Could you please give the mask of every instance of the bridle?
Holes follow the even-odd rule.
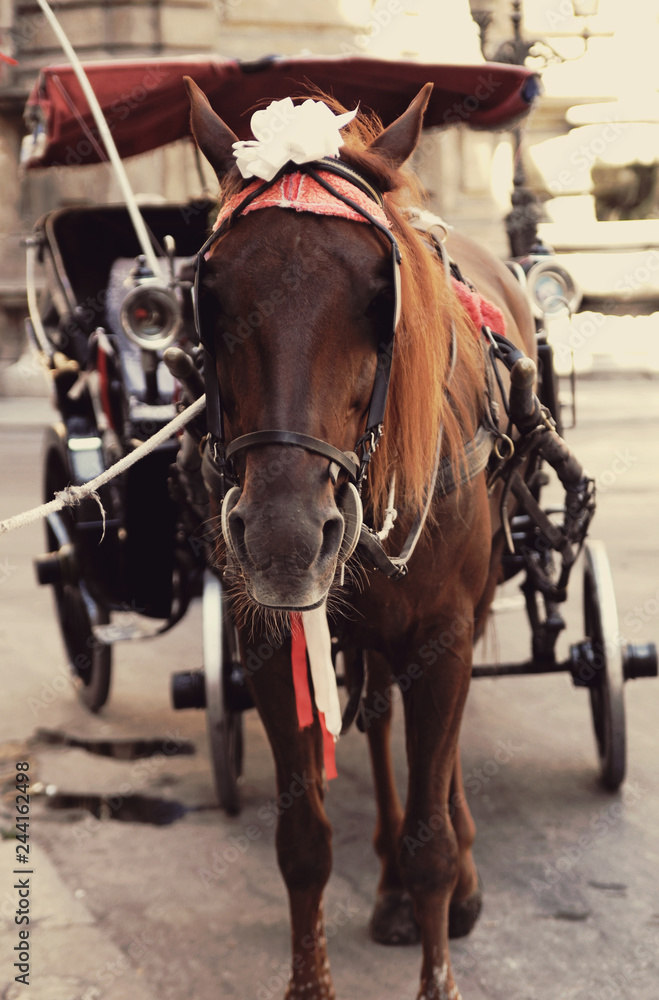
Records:
[[[467,482],[484,469],[487,464],[496,433],[491,426],[481,426],[472,440],[465,445],[465,466],[455,472],[448,458],[441,459],[442,437],[441,428],[435,447],[434,467],[426,492],[425,506],[415,517],[399,555],[390,557],[382,545],[391,527],[379,532],[363,523],[362,493],[370,462],[383,433],[396,332],[401,312],[400,248],[394,235],[380,219],[339,190],[318,171],[334,174],[345,179],[367,195],[381,210],[384,205],[382,194],[354,170],[339,160],[325,159],[304,164],[287,164],[270,180],[249,191],[206,241],[197,254],[194,290],[194,311],[197,333],[203,349],[208,429],[202,456],[202,475],[207,488],[221,505],[222,527],[229,559],[235,557],[228,528],[228,516],[240,498],[241,490],[233,459],[239,453],[254,447],[276,444],[299,447],[329,460],[329,475],[335,484],[341,469],[347,477],[338,496],[346,527],[337,563],[343,566],[357,548],[361,558],[393,580],[407,575],[409,562],[423,531],[436,491],[442,496],[451,493],[459,482]],[[216,364],[215,347],[212,332],[202,323],[201,284],[206,259],[210,250],[248,206],[283,176],[295,172],[305,172],[328,192],[363,217],[388,241],[391,250],[393,305],[389,334],[379,342],[376,371],[364,433],[357,441],[353,452],[346,452],[316,437],[285,429],[267,429],[246,433],[226,444],[224,433],[224,416]],[[451,324],[451,361],[445,391],[455,368],[457,352],[456,328]],[[437,247],[443,263],[446,282],[450,280],[449,257]]]
[[[207,486],[219,502],[223,502],[228,492],[239,484],[233,460],[240,452],[256,447],[274,444],[299,447],[329,459],[330,473],[335,482],[339,468],[347,475],[348,481],[361,496],[369,465],[383,432],[383,425],[390,380],[395,336],[401,309],[400,278],[401,253],[395,236],[378,218],[338,189],[318,172],[335,174],[347,180],[367,195],[381,210],[384,206],[382,195],[357,172],[337,159],[326,158],[309,163],[285,165],[272,180],[264,182],[244,197],[211,235],[198,252],[195,265],[194,308],[196,330],[204,352],[204,374],[207,405],[208,435],[203,457],[202,470]],[[390,334],[379,343],[375,378],[364,433],[356,443],[354,452],[345,452],[318,438],[286,429],[265,429],[244,434],[226,443],[224,431],[224,414],[217,371],[213,331],[204,327],[201,306],[201,285],[206,258],[210,250],[235,222],[248,205],[271,187],[286,173],[305,172],[330,194],[347,205],[378,230],[390,245],[393,281],[393,304]]]

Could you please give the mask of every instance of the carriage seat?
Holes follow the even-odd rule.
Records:
[[[141,250],[125,205],[67,207],[50,212],[37,223],[36,229],[42,240],[42,256],[48,268],[48,284],[52,305],[44,319],[47,325],[60,330],[60,336],[53,335],[53,346],[74,358],[82,365],[86,365],[86,340],[97,326],[108,327],[108,290],[115,261],[134,260]],[[183,258],[194,256],[206,238],[209,230],[209,215],[215,204],[209,198],[189,203],[139,206],[147,227],[162,246],[165,235],[173,235],[178,255]]]

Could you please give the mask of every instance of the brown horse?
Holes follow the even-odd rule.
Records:
[[[458,752],[459,727],[471,675],[473,642],[482,630],[499,575],[503,543],[496,515],[497,495],[489,496],[483,470],[449,492],[439,490],[404,579],[390,579],[366,566],[343,579],[338,566],[346,526],[339,495],[348,473],[320,451],[280,439],[255,441],[233,458],[240,488],[226,522],[246,605],[266,609],[240,629],[244,655],[269,640],[268,608],[279,613],[318,606],[331,589],[336,608],[347,611],[335,629],[349,665],[360,650],[367,650],[366,717],[378,812],[374,842],[382,867],[371,928],[376,940],[393,943],[421,939],[423,953],[418,1000],[458,998],[449,958],[448,937],[468,933],[480,912],[480,886],[471,851],[475,829],[463,792]],[[268,207],[233,218],[206,255],[201,291],[206,335],[213,344],[226,441],[272,428],[327,443],[342,453],[351,453],[365,428],[382,343],[390,338],[393,288],[389,245],[377,227],[333,216]],[[402,314],[397,329],[384,434],[370,464],[364,494],[367,516],[378,522],[387,503],[388,485],[395,470],[398,519],[386,547],[397,553],[423,503],[432,475],[437,441],[456,469],[481,423],[487,399],[483,343],[425,238],[409,224],[404,209],[418,195],[402,166],[416,147],[431,86],[426,86],[403,115],[384,130],[359,117],[346,130],[339,158],[384,195],[384,209],[401,252]],[[317,717],[310,728],[298,727],[289,638],[275,647],[271,659],[248,679],[274,754],[279,793],[287,792],[295,774],[307,772],[311,785],[280,816],[276,839],[278,860],[290,898],[293,962],[286,1000],[327,1000],[334,997],[323,931],[322,894],[331,869],[331,829],[323,807],[323,738]],[[446,246],[464,275],[503,312],[509,338],[534,357],[534,328],[524,294],[505,266],[467,239],[452,233]],[[236,170],[232,147],[236,138],[190,81],[193,136],[220,179],[224,200],[247,186]],[[396,680],[403,691],[409,776],[405,809],[396,793],[389,747],[390,712],[386,692]],[[451,329],[458,349],[452,365]]]

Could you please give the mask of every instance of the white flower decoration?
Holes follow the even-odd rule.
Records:
[[[343,141],[339,131],[357,115],[357,109],[336,116],[325,103],[309,99],[297,105],[289,98],[271,103],[267,108],[254,113],[251,120],[251,128],[255,139],[233,143],[234,152],[240,172],[244,178],[257,177],[270,181],[280,168],[290,161],[300,164],[313,161],[327,156],[336,157]]]

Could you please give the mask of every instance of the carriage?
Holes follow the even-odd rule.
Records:
[[[268,596],[267,570],[253,573],[273,613],[263,630],[264,648],[246,640],[245,613],[234,582],[242,574],[250,522],[242,505],[246,456],[265,453],[267,460],[251,470],[251,493],[274,501],[283,481],[297,481],[300,463],[325,462],[336,503],[322,523],[320,550],[332,548],[338,586],[351,588],[351,558],[357,561],[374,592],[406,579],[434,497],[465,497],[482,472],[497,503],[499,555],[491,586],[521,574],[532,644],[526,662],[473,667],[472,677],[564,671],[589,692],[602,783],[612,791],[624,780],[626,748],[623,690],[626,679],[658,674],[655,647],[620,644],[612,579],[603,545],[585,538],[595,509],[594,485],[562,438],[561,405],[547,332],[552,317],[570,308],[570,279],[547,252],[508,263],[511,315],[534,316],[534,332],[525,349],[497,329],[498,312],[445,249],[441,219],[419,211],[409,222],[464,307],[459,334],[454,329],[445,360],[453,372],[458,340],[472,319],[478,335],[468,350],[474,366],[485,363],[485,410],[457,457],[445,457],[440,429],[425,498],[402,534],[395,520],[393,485],[380,506],[385,520],[380,532],[361,507],[362,487],[374,488],[371,464],[382,433],[400,303],[398,243],[389,227],[370,174],[314,156],[299,175],[314,182],[319,214],[360,220],[388,250],[385,271],[373,265],[378,320],[387,332],[378,342],[374,390],[360,409],[366,428],[354,449],[330,445],[320,431],[259,427],[224,440],[233,405],[220,378],[209,330],[214,251],[253,201],[252,235],[264,210],[283,203],[266,201],[282,173],[237,189],[209,238],[212,199],[177,205],[146,205],[139,208],[159,263],[154,274],[124,206],[59,208],[38,222],[28,248],[30,337],[49,362],[60,421],[45,434],[44,498],[90,480],[146,443],[177,414],[207,396],[185,429],[73,509],[47,516],[46,554],[35,560],[39,582],[52,586],[66,650],[85,706],[98,712],[109,695],[113,643],[157,636],[181,621],[192,599],[202,600],[204,668],[180,670],[172,679],[173,707],[204,709],[218,802],[231,814],[239,810],[243,751],[242,714],[254,705],[253,682],[264,679],[268,663],[288,642],[293,663],[297,717],[316,718],[312,701],[303,706],[308,658],[322,731],[314,752],[329,774],[337,701],[322,667],[314,668],[313,646],[326,644],[337,678],[349,692],[338,728],[357,722],[367,732],[373,694],[364,654],[337,614],[325,629],[322,590],[284,600]],[[189,112],[181,78],[189,74],[211,98],[226,133],[192,84],[193,124],[198,145],[221,175],[221,144],[246,136],[245,111],[261,98],[283,99],[306,80],[351,108],[357,97],[392,129],[402,120],[412,132],[425,109],[425,126],[445,125],[456,102],[471,109],[469,125],[502,128],[525,112],[538,89],[534,76],[517,66],[487,66],[499,84],[489,95],[467,104],[482,69],[383,63],[376,59],[308,59],[244,64],[225,60],[158,63],[156,77],[163,81],[124,118],[111,113],[115,93],[128,93],[144,66],[90,67],[90,78],[108,115],[120,154],[131,155],[187,134]],[[103,154],[70,70],[63,67],[43,71],[29,104],[29,114],[40,137],[32,152],[32,165],[45,166],[96,160]],[[584,549],[584,637],[572,643],[565,660],[555,655],[571,569]],[[449,932],[467,933],[479,911],[479,892],[471,883],[460,908],[451,903]],[[223,350],[252,347],[263,319],[249,320],[224,338]],[[564,504],[544,508],[540,497],[552,473],[566,492]],[[454,620],[442,653],[456,657],[463,640]],[[251,273],[247,248],[241,244],[231,266]],[[262,301],[282,306],[281,277]],[[306,619],[286,633],[281,608]],[[443,989],[449,973],[443,968],[424,976]],[[416,675],[411,670],[396,679],[405,695]],[[216,523],[221,516],[223,541],[218,569]],[[399,128],[388,133],[390,149],[401,143]],[[405,107],[428,79],[435,84],[431,97],[427,89]],[[325,257],[307,268],[318,279]],[[287,208],[300,193],[286,188]],[[327,194],[341,206],[326,210]],[[438,819],[437,840],[446,834]]]

